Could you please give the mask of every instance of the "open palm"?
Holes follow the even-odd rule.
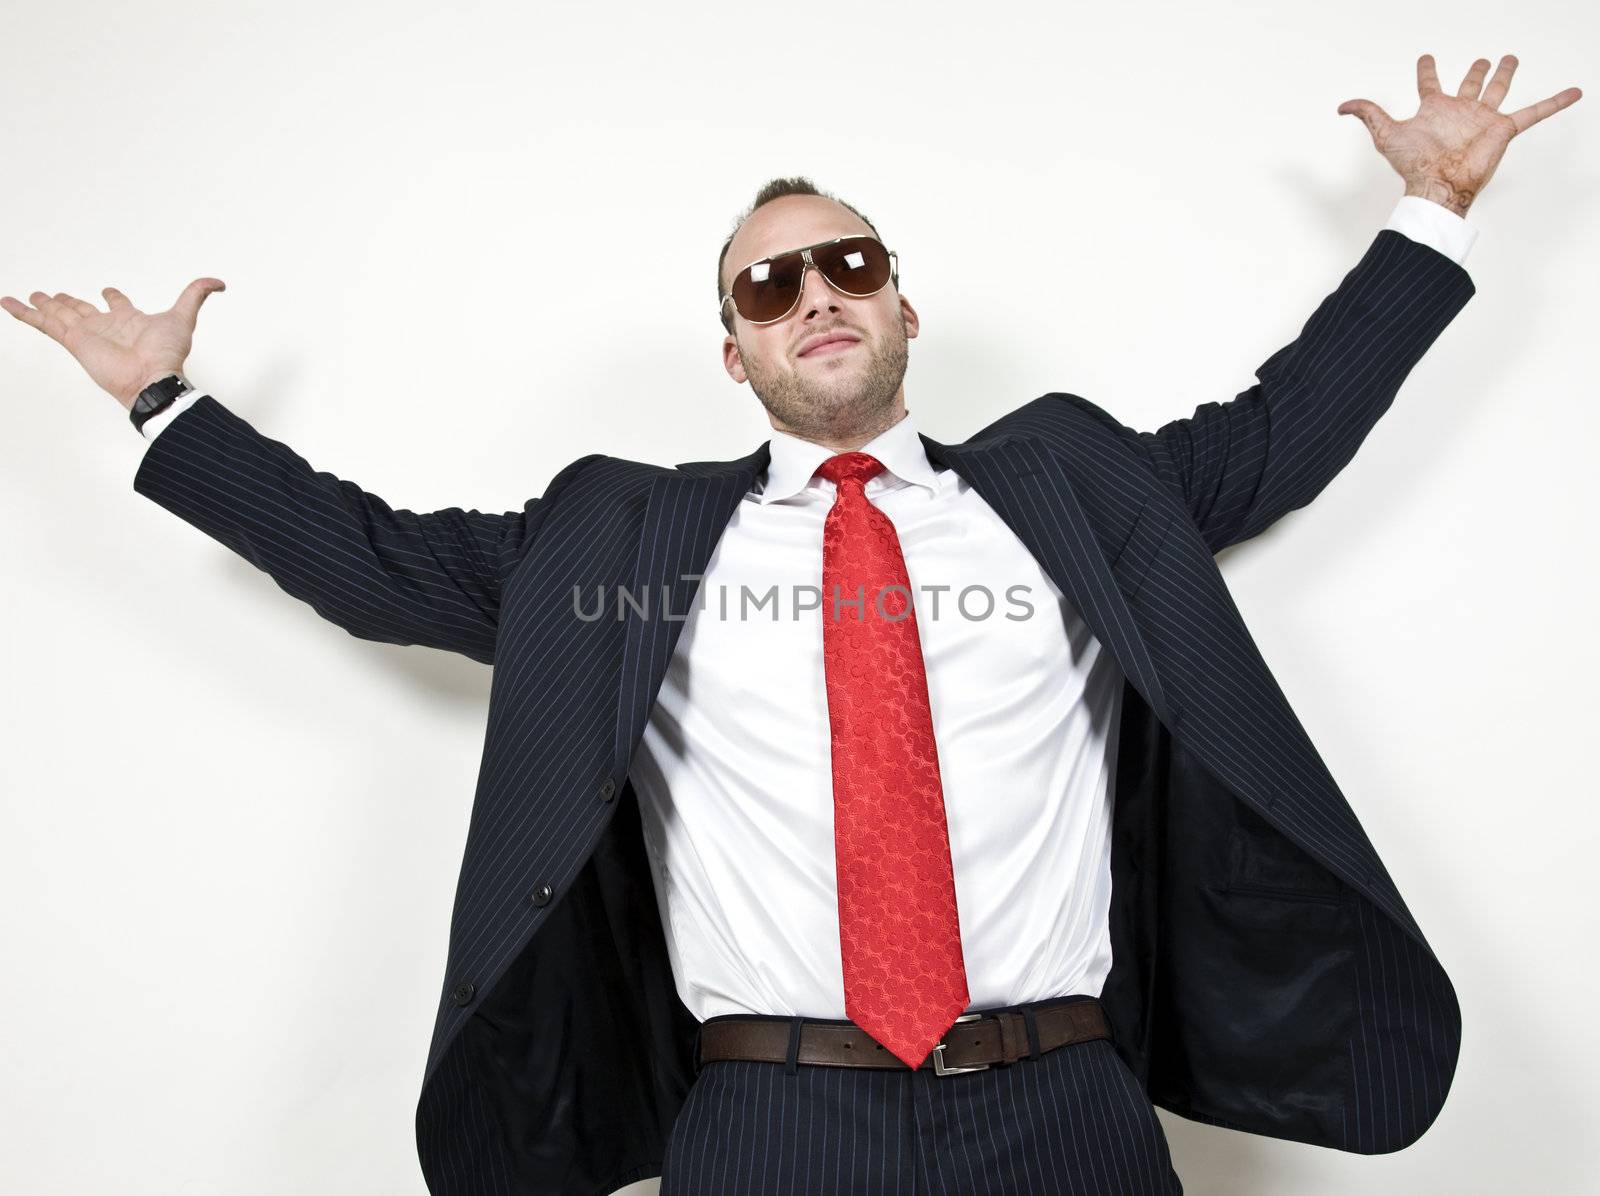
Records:
[[[63,292],[52,296],[37,290],[29,296],[33,309],[9,296],[0,297],[1,308],[65,346],[95,382],[130,409],[142,388],[162,375],[180,371],[190,351],[199,308],[209,293],[226,289],[223,281],[213,278],[199,278],[188,285],[171,308],[155,314],[140,311],[117,288],[107,287],[101,290],[110,310],[102,311],[90,303]]]
[[[1338,113],[1357,115],[1366,125],[1377,148],[1406,182],[1408,193],[1432,199],[1462,215],[1493,174],[1510,140],[1532,125],[1576,101],[1583,94],[1575,86],[1509,114],[1498,111],[1519,62],[1513,55],[1505,55],[1486,89],[1483,85],[1490,63],[1482,57],[1473,63],[1455,96],[1441,90],[1432,55],[1424,54],[1417,61],[1417,82],[1420,104],[1415,116],[1397,122],[1369,99],[1352,99],[1339,106]]]

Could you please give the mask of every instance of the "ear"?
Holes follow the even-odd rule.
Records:
[[[724,367],[732,379],[737,383],[745,383],[747,379],[737,342],[734,336],[730,335],[724,338],[723,347],[723,361]]]
[[[919,331],[919,317],[915,309],[902,294],[899,298],[900,308],[905,322],[907,338],[915,338]]]

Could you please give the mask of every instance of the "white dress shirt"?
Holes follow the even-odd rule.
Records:
[[[835,486],[812,474],[834,451],[774,429],[769,467],[735,510],[706,568],[630,770],[678,994],[697,1019],[741,1012],[845,1018],[835,867],[831,757],[823,656],[822,531]],[[910,413],[861,448],[886,466],[864,486],[866,497],[892,520],[905,558],[925,664],[946,815],[971,1009],[1076,994],[1099,995],[1112,963],[1109,934],[1110,834],[1123,677],[1117,663],[1007,525],[959,473],[929,463]],[[1402,196],[1386,226],[1463,262],[1478,230],[1435,202]],[[197,390],[143,425],[150,439],[199,396]]]

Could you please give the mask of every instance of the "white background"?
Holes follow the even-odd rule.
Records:
[[[1479,291],[1419,365],[1355,460],[1316,502],[1221,560],[1252,631],[1455,983],[1465,1019],[1461,1063],[1440,1120],[1405,1152],[1367,1158],[1161,1117],[1189,1194],[1579,1192],[1600,1183],[1581,1136],[1596,1120],[1595,779],[1596,573],[1597,10],[1576,1],[1413,5],[909,4],[796,5],[11,3],[0,42],[0,294],[66,291],[98,303],[107,284],[156,311],[202,274],[227,281],[203,308],[187,374],[268,435],[400,507],[517,509],[565,463],[591,450],[656,462],[744,455],[770,431],[757,401],[722,372],[712,270],[731,221],[767,177],[802,172],[863,208],[901,258],[903,291],[920,311],[906,394],[922,430],[952,442],[1046,390],[1075,391],[1144,429],[1239,393],[1363,253],[1403,189],[1342,100],[1366,96],[1400,119],[1415,112],[1414,59],[1431,51],[1452,93],[1474,57],[1520,56],[1506,112],[1576,84],[1590,95],[1517,139],[1469,219],[1483,231],[1467,263]],[[357,641],[130,487],[145,443],[63,349],[16,320],[0,325],[6,546],[0,898],[5,904],[1,1189],[53,1194],[423,1193],[412,1130],[484,728],[490,671],[459,656]]]

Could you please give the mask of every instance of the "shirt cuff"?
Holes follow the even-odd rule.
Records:
[[[195,389],[186,392],[171,403],[164,410],[144,421],[139,430],[147,440],[152,440],[183,411],[196,402],[203,392]]]
[[[1384,227],[1401,233],[1414,241],[1429,246],[1449,257],[1459,265],[1463,263],[1478,234],[1478,228],[1437,202],[1418,196],[1402,196]]]

